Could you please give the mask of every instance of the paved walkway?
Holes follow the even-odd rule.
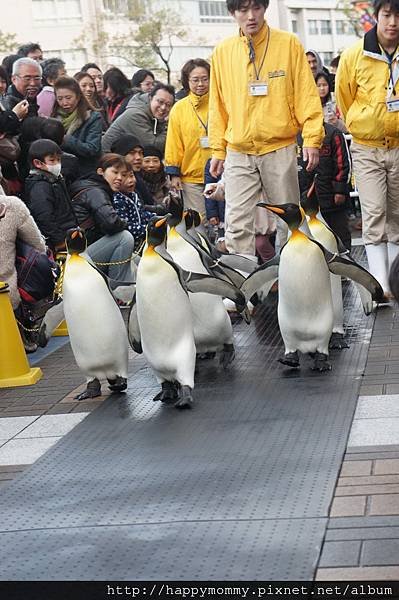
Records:
[[[15,578],[45,578],[49,556],[59,578],[67,577],[64,560],[72,560],[79,570],[79,553],[70,553],[72,537],[58,522],[66,517],[59,512],[70,492],[100,479],[103,487],[97,489],[95,507],[87,497],[73,502],[73,516],[84,527],[89,548],[103,547],[105,552],[93,567],[95,580],[105,578],[107,565],[114,569],[112,539],[123,520],[113,513],[125,509],[129,524],[139,508],[164,523],[163,497],[171,487],[186,500],[191,492],[186,480],[175,476],[180,469],[195,487],[197,480],[220,493],[220,504],[201,504],[206,523],[188,531],[185,505],[181,531],[176,525],[158,532],[147,548],[149,555],[156,549],[157,561],[151,563],[152,577],[215,578],[231,569],[231,578],[281,579],[399,579],[399,319],[396,308],[379,309],[370,341],[374,318],[360,317],[358,302],[347,292],[347,310],[353,317],[347,332],[352,348],[333,357],[334,371],[320,380],[305,370],[300,376],[280,378],[281,370],[274,360],[282,347],[272,310],[258,314],[253,326],[258,335],[257,359],[251,356],[251,331],[240,324],[235,328],[238,345],[237,363],[222,396],[211,398],[219,384],[217,370],[209,364],[202,368],[197,387],[198,407],[190,413],[165,412],[150,401],[155,383],[141,356],[130,355],[131,393],[126,401],[111,398],[78,403],[72,398],[82,386],[82,377],[75,365],[68,344],[39,361],[45,376],[35,387],[0,390],[0,503],[16,515],[13,526],[5,513],[1,537],[7,541],[7,559],[33,551],[35,560],[29,564],[16,560]],[[193,470],[192,456],[179,455],[174,478],[151,479],[158,452],[163,458],[162,465],[175,461],[179,448],[193,446],[195,455],[203,452],[204,439],[218,465],[217,472],[207,460]],[[185,544],[187,558],[193,541],[197,548],[211,537],[214,543],[184,573],[171,570],[167,558],[171,548],[171,535]],[[122,459],[122,474],[126,478],[130,468],[141,469],[130,494],[145,483],[145,505],[126,504],[122,487],[112,492],[119,455]],[[99,433],[103,434],[102,446],[111,452],[109,462],[103,453],[100,463],[103,477],[78,479],[76,447],[95,457]],[[269,384],[248,412],[248,386],[262,368]],[[317,461],[317,446],[306,428],[306,414],[317,420],[312,435],[329,436],[325,459]],[[112,511],[108,539],[101,528],[88,533],[87,525],[93,526],[100,505],[102,517]],[[138,558],[130,578],[148,577],[149,562]],[[135,526],[143,555],[143,539],[149,540],[148,517]],[[133,429],[121,446],[117,432],[128,416]],[[250,508],[244,530],[234,516],[243,502]],[[1,561],[0,579],[13,578],[10,563]],[[307,443],[307,466],[301,461],[288,468],[290,457],[302,456]],[[38,518],[43,520],[46,542],[35,533]],[[282,462],[276,459],[282,451],[281,441],[292,443]],[[223,559],[215,540],[223,540],[223,554],[228,546],[232,551]],[[345,456],[345,446],[358,395],[357,407]],[[315,495],[315,486],[320,485],[320,473],[324,480],[323,494]],[[260,419],[259,408],[267,406],[267,419]],[[225,510],[221,520],[215,517],[226,504],[232,513]],[[349,388],[338,388],[343,378],[351,382]],[[129,561],[136,547],[126,545]],[[202,447],[195,436],[198,428],[202,431]],[[237,460],[241,467],[225,476]],[[63,449],[76,452],[68,461]],[[218,446],[215,441],[222,435],[225,445]],[[136,452],[148,443],[147,454]],[[74,540],[79,532],[70,522]],[[39,541],[34,546],[26,531]],[[239,446],[236,456],[231,456],[235,444]],[[258,472],[251,471],[250,462],[255,463]],[[342,402],[330,405],[341,394]],[[124,574],[113,570],[113,578]],[[276,453],[270,452],[270,438]]]

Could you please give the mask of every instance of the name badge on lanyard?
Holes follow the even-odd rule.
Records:
[[[267,82],[256,80],[258,81],[255,81],[249,82],[248,87],[249,95],[252,96],[267,96],[268,94],[268,86]]]
[[[386,104],[388,112],[398,112],[399,110],[399,97],[397,96],[392,96],[388,101],[387,99]]]
[[[200,146],[205,149],[208,149],[209,147],[209,137],[207,136],[204,136],[200,137]]]

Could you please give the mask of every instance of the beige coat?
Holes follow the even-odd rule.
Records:
[[[45,244],[42,236],[26,205],[17,197],[0,195],[0,203],[6,206],[5,218],[0,219],[0,281],[6,281],[10,286],[11,303],[15,310],[21,301],[17,286],[17,278],[15,266],[16,252],[16,238],[19,237],[24,241],[40,251],[45,251]]]

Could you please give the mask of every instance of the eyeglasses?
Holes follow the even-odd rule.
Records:
[[[201,78],[195,78],[191,79],[190,77],[189,81],[195,85],[200,84],[198,83],[203,83],[205,84],[209,82],[209,78],[205,77]]]
[[[161,106],[162,106],[168,109],[170,109],[173,105],[173,103],[167,102],[164,101],[157,98],[154,98],[154,99],[160,107]]]
[[[42,78],[41,76],[27,76],[29,75],[24,76],[16,75],[17,77],[26,83],[33,81],[36,83],[39,82],[41,82]]]

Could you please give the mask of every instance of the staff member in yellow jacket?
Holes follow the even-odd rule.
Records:
[[[322,108],[318,92],[303,48],[295,35],[270,28],[264,18],[270,0],[227,0],[227,8],[240,27],[239,34],[220,43],[214,51],[211,64],[209,123],[210,145],[212,150],[211,175],[218,177],[225,168],[226,214],[226,245],[229,251],[252,256],[256,253],[254,228],[255,206],[263,190],[270,204],[299,203],[299,195],[295,139],[301,129],[304,140],[304,152],[308,170],[313,170],[318,164],[320,146],[324,136]],[[278,219],[280,244],[284,242],[287,234],[283,221]]]
[[[374,12],[377,22],[376,26],[365,34],[364,38],[342,54],[336,78],[336,96],[339,107],[345,119],[347,128],[354,138],[351,147],[353,166],[362,210],[362,232],[370,270],[383,287],[387,301],[391,298],[388,281],[389,268],[399,251],[399,50],[399,0],[374,0]]]
[[[170,113],[166,140],[165,157],[166,171],[171,177],[171,187],[183,191],[184,203],[185,207],[197,210],[205,221],[204,178],[205,165],[211,154],[208,138],[208,101],[210,66],[208,62],[202,59],[189,60],[182,68],[181,79],[183,88],[190,92],[187,96],[175,104]]]

